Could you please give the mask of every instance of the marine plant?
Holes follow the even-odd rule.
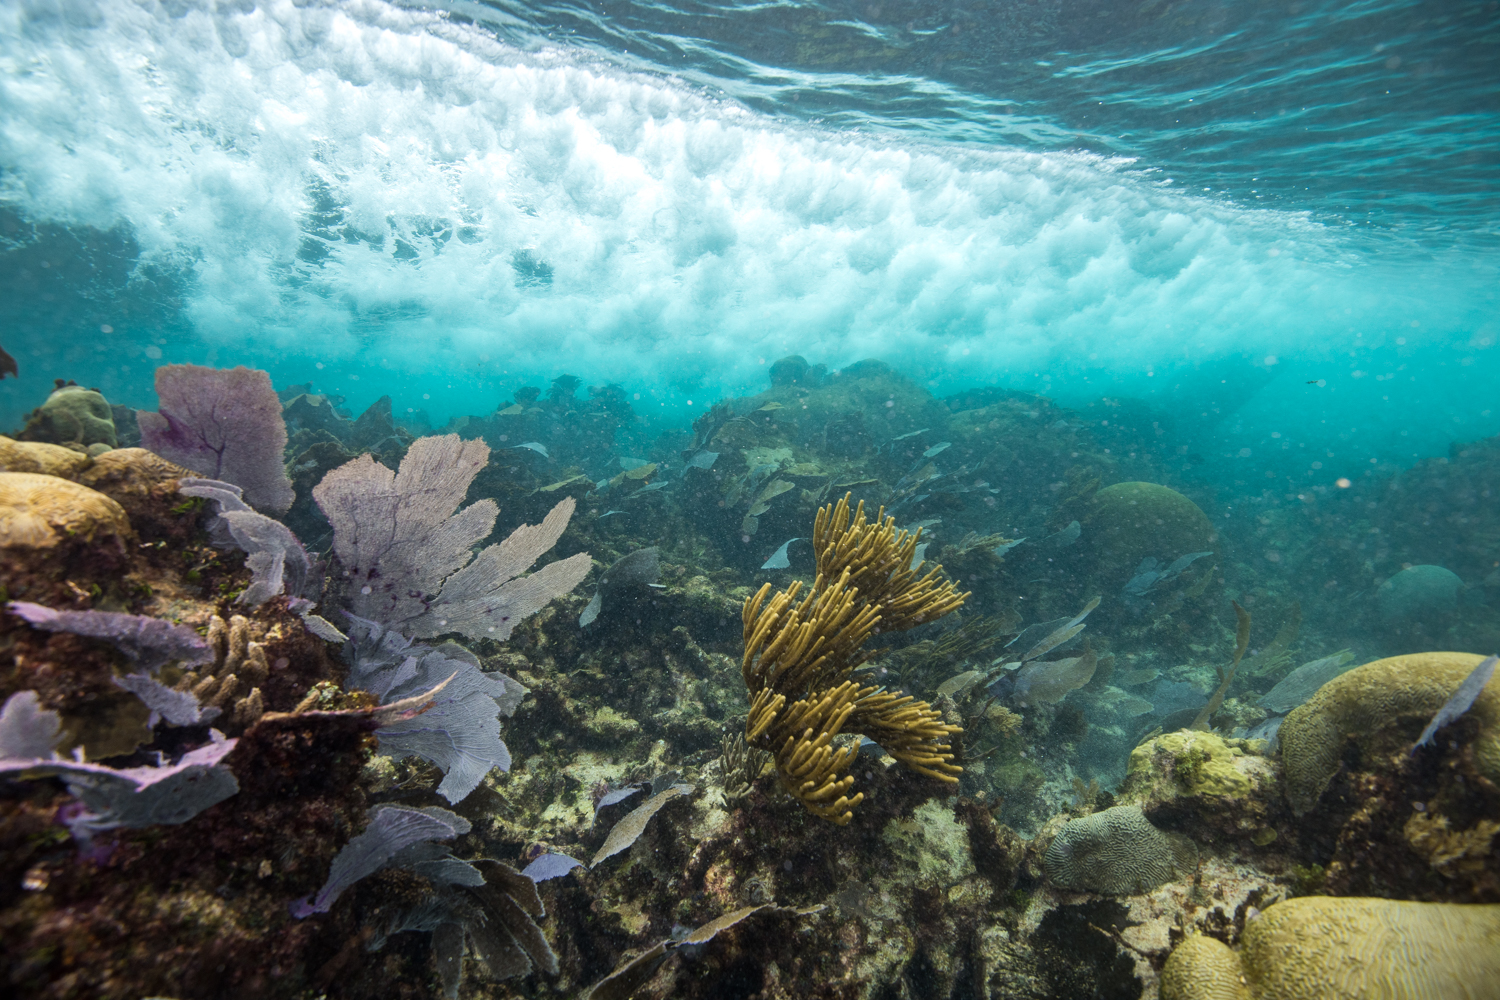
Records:
[[[952,784],[961,770],[945,740],[962,728],[943,722],[940,714],[926,702],[853,679],[856,670],[875,654],[864,646],[875,632],[903,631],[938,619],[959,607],[966,598],[936,565],[922,573],[923,563],[915,555],[921,532],[898,531],[882,507],[873,522],[866,519],[862,501],[851,517],[849,496],[818,510],[812,535],[818,571],[813,585],[799,602],[801,580],[773,595],[770,583],[744,603],[742,675],[751,701],[746,727],[746,743],[772,754],[783,784],[810,812],[841,825],[849,822],[864,793],[847,794],[855,782],[850,769],[858,748],[833,742],[842,732],[863,734],[913,770]]]

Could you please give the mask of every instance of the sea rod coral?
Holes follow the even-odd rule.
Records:
[[[862,646],[875,631],[902,631],[937,619],[961,606],[965,598],[937,565],[919,576],[923,564],[914,558],[921,532],[898,531],[882,507],[874,521],[867,521],[862,501],[851,519],[848,495],[818,511],[813,536],[818,572],[813,586],[799,603],[800,580],[772,597],[769,583],[745,603],[742,675],[751,700],[746,726],[746,742],[773,754],[784,784],[812,813],[841,825],[849,822],[864,793],[847,796],[855,778],[847,773],[857,750],[833,744],[841,732],[863,733],[913,770],[952,783],[960,770],[945,739],[961,728],[944,722],[929,704],[850,679],[869,654]]]

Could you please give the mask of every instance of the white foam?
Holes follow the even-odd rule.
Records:
[[[1348,338],[1342,306],[1358,302],[1373,336],[1406,323],[1379,280],[1353,268],[1337,237],[1306,218],[1244,209],[1190,194],[1135,165],[1080,155],[927,147],[886,137],[780,124],[657,78],[624,72],[567,50],[520,54],[477,29],[371,0],[326,4],[30,2],[0,11],[3,197],[32,219],[132,229],[147,259],[194,269],[186,307],[197,340],[169,346],[167,359],[265,364],[283,382],[307,377],[311,360],[357,405],[387,391],[409,402],[428,391],[434,416],[492,405],[505,385],[562,371],[627,383],[664,411],[761,385],[768,362],[794,351],[835,366],[873,355],[906,367],[942,390],[991,380],[1050,388],[1045,376],[1142,393],[1158,378],[1219,356],[1334,357]],[[319,264],[298,257],[311,236],[314,187],[326,189],[339,218]],[[551,266],[550,285],[518,280],[518,253]],[[1431,322],[1421,335],[1442,342],[1452,331]]]

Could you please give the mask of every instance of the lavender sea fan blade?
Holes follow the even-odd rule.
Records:
[[[221,709],[213,706],[202,706],[196,696],[189,690],[179,691],[165,685],[146,674],[133,673],[121,678],[114,678],[115,685],[136,695],[151,711],[147,726],[154,728],[162,719],[172,726],[185,726],[205,724],[217,718],[221,713]]]
[[[281,405],[267,372],[242,366],[225,370],[192,365],[166,365],[156,370],[155,382],[161,412],[137,411],[143,446],[162,457],[210,477],[235,483],[243,488],[251,506],[280,515],[290,508],[295,495],[281,458],[288,440]]]
[[[60,738],[60,717],[54,711],[41,709],[36,691],[23,691],[11,696],[0,711],[0,773],[30,772],[57,775],[87,810],[67,823],[75,836],[85,842],[94,832],[121,827],[135,828],[185,822],[205,809],[235,794],[239,787],[233,773],[219,764],[238,742],[211,731],[213,742],[183,755],[175,764],[121,769],[56,757],[54,749]]]
[[[591,558],[581,553],[553,563],[524,578],[518,577],[554,546],[566,528],[575,509],[575,500],[569,496],[555,506],[539,525],[522,525],[499,543],[483,550],[476,559],[447,578],[430,610],[412,622],[411,633],[426,638],[454,630],[474,638],[487,637],[501,641],[508,638],[515,625],[582,582],[591,568]]]
[[[441,809],[415,809],[393,805],[383,805],[372,810],[370,822],[365,831],[350,840],[334,859],[326,882],[315,896],[297,901],[292,907],[293,915],[301,919],[316,913],[326,913],[345,890],[363,878],[385,867],[405,848],[423,841],[452,839],[471,828],[467,820]]]
[[[52,758],[56,747],[62,741],[61,718],[57,712],[41,708],[37,691],[23,690],[9,697],[0,710],[0,760],[43,760]]]
[[[356,615],[396,626],[424,611],[423,597],[439,591],[443,581],[470,561],[473,546],[489,534],[499,510],[492,500],[483,500],[454,515],[474,477],[487,461],[489,448],[480,441],[462,442],[457,435],[421,438],[412,444],[397,474],[365,455],[329,472],[313,491],[314,498],[334,528],[334,549],[348,581],[350,610]]]
[[[140,668],[153,672],[170,661],[177,660],[187,664],[209,663],[214,656],[206,640],[192,629],[152,617],[100,611],[60,611],[29,602],[11,602],[7,607],[10,612],[23,618],[34,627],[53,632],[64,632],[108,641]]]
[[[268,599],[284,592],[294,597],[317,597],[321,587],[321,574],[297,537],[282,523],[252,510],[240,499],[238,487],[224,482],[200,479],[184,479],[179,485],[180,494],[212,500],[220,506],[218,516],[211,529],[217,545],[238,547],[247,554],[246,565],[252,572],[252,583],[240,594],[239,602],[256,608]]]
[[[433,707],[420,716],[382,728],[378,733],[381,753],[397,757],[416,755],[430,761],[446,772],[437,791],[451,802],[458,802],[475,789],[492,768],[510,770],[511,757],[501,738],[496,702],[490,694],[482,671],[471,670],[459,675]]]
[[[592,561],[588,554],[580,553],[548,565],[526,577],[510,580],[494,589],[472,594],[468,587],[461,587],[450,600],[448,587],[429,611],[410,622],[413,635],[425,638],[456,631],[472,638],[488,637],[500,641],[507,639],[517,624],[534,614],[555,599],[570,592],[582,582],[591,569]],[[480,588],[477,577],[473,581],[475,591]]]

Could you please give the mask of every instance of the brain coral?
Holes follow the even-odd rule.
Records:
[[[23,442],[0,436],[0,471],[33,473],[69,477],[89,463],[89,457],[84,453],[57,445],[39,442]]]
[[[1127,482],[1109,486],[1096,493],[1082,524],[1084,540],[1094,546],[1101,573],[1128,578],[1145,557],[1151,556],[1168,562],[1189,553],[1215,550],[1216,534],[1207,516],[1192,500],[1165,486],[1143,482]]]
[[[1465,585],[1457,575],[1443,567],[1434,565],[1413,565],[1402,570],[1385,581],[1378,589],[1375,596],[1379,612],[1384,619],[1393,620],[1408,619],[1423,615],[1452,613],[1458,609],[1459,595]]]
[[[53,546],[66,534],[87,539],[102,534],[129,535],[131,527],[124,510],[113,500],[91,489],[56,477],[41,474],[0,472],[0,547],[19,547],[42,548]]]
[[[1172,953],[1161,973],[1160,994],[1162,1000],[1252,1000],[1250,991],[1245,984],[1238,956],[1219,940],[1194,933],[1181,942]]]
[[[199,476],[195,473],[142,448],[122,448],[109,451],[95,458],[90,466],[73,477],[84,485],[112,495],[145,493],[158,484],[171,480]]]
[[[1388,754],[1415,740],[1422,728],[1482,660],[1476,653],[1430,652],[1386,658],[1360,666],[1326,683],[1312,698],[1289,714],[1278,733],[1284,761],[1287,797],[1295,813],[1302,815],[1314,806],[1338,768],[1345,738],[1354,738],[1366,755]],[[1500,683],[1492,679],[1468,711],[1481,730],[1473,750],[1475,767],[1489,780],[1500,782]]]
[[[1222,944],[1202,938],[1188,938],[1170,957],[1162,974],[1161,1000],[1227,1000],[1249,996],[1257,1000],[1464,1000],[1500,996],[1500,906],[1395,901],[1369,898],[1305,897],[1277,903],[1247,923],[1238,958]]]
[[[1185,857],[1192,849],[1178,844],[1150,823],[1137,806],[1117,806],[1068,822],[1055,837],[1043,858],[1046,875],[1059,887],[1110,895],[1124,895],[1148,892],[1173,879],[1180,868],[1191,864]]]

